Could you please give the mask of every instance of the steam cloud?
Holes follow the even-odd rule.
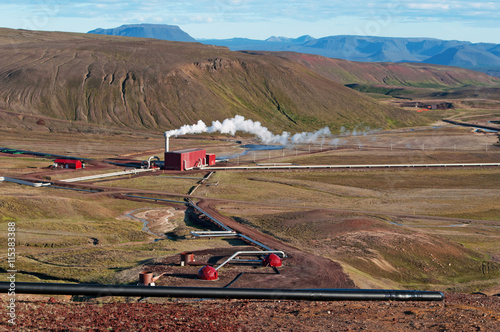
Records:
[[[326,127],[315,132],[303,132],[292,135],[288,132],[284,132],[280,135],[275,135],[259,122],[255,122],[237,114],[234,118],[223,120],[223,122],[218,121],[213,121],[211,126],[209,127],[200,119],[196,124],[183,126],[178,129],[165,132],[166,135],[171,136],[179,136],[188,134],[209,133],[219,132],[225,134],[235,135],[237,131],[253,134],[264,143],[278,143],[284,145],[291,143],[293,144],[304,143],[312,143],[321,137],[331,136],[330,128]]]

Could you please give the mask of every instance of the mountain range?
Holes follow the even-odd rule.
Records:
[[[333,36],[316,39],[307,35],[294,39],[279,37],[271,37],[266,40],[252,40],[239,38],[220,40],[215,39],[199,41],[203,43],[229,47],[232,50],[248,50],[289,51],[320,55],[333,58],[365,62],[415,62],[453,66],[480,71],[495,75],[500,75],[500,44],[474,43],[459,41],[449,41],[426,38],[398,38],[363,36]]]
[[[248,50],[261,51],[289,51],[301,53],[312,54],[333,58],[364,62],[413,62],[435,64],[458,67],[480,71],[500,77],[500,44],[474,43],[463,41],[450,41],[428,38],[399,38],[345,35],[316,38],[305,35],[298,38],[277,37],[273,36],[265,40],[258,40],[242,38],[222,39],[198,39],[200,43],[227,47],[234,51]],[[106,30],[100,29],[94,30],[89,33],[106,34],[135,37],[144,37],[168,40],[194,42],[196,40],[176,26],[147,24],[139,25],[125,25],[119,28]]]

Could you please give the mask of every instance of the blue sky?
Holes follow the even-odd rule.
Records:
[[[343,34],[400,37],[428,37],[471,41],[500,43],[500,1],[446,1],[436,0],[352,1],[284,0],[165,0],[128,1],[122,0],[83,0],[75,1],[53,0],[15,0],[17,1],[0,4],[0,27],[77,32],[85,32],[97,28],[111,28],[125,24],[148,23],[173,24],[178,26],[195,38],[222,38],[243,37],[257,39],[265,39],[273,35],[277,36],[296,37],[307,34],[317,38]]]

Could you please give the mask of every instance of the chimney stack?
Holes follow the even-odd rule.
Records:
[[[165,135],[165,152],[169,152],[169,139],[170,135],[168,135],[165,131],[164,137]]]

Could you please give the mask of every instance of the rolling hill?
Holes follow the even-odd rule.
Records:
[[[0,109],[15,113],[76,122],[97,124],[122,128],[166,130],[201,121],[208,122],[224,119],[238,114],[261,122],[275,132],[313,130],[328,126],[334,131],[342,127],[368,126],[374,128],[383,128],[419,124],[426,121],[418,115],[378,102],[343,85],[352,82],[413,85],[426,84],[444,87],[458,87],[466,85],[496,85],[492,77],[474,72],[430,65],[388,64],[372,64],[351,62],[295,53],[233,52],[224,47],[190,43],[86,34],[0,29]],[[1,126],[14,126],[17,124],[3,121]]]
[[[0,52],[0,108],[8,111],[78,122],[85,122],[119,127],[161,130],[172,129],[201,120],[207,122],[224,119],[239,114],[264,124],[274,131],[288,130],[293,132],[329,126],[333,130],[342,126],[351,127],[358,125],[381,127],[409,125],[422,122],[417,115],[381,104],[296,62],[267,54],[257,55],[230,51],[226,48],[198,44],[86,34],[39,32],[3,29],[0,33],[3,37]]]
[[[301,53],[285,52],[274,52],[275,56],[280,56],[302,64],[307,67],[335,81],[345,84],[385,85],[391,87],[418,87],[443,88],[455,88],[472,85],[487,86],[499,85],[500,79],[482,73],[460,68],[453,68],[438,65],[417,63],[398,63],[376,62],[371,63],[347,61],[347,60],[334,59],[321,56]]]

